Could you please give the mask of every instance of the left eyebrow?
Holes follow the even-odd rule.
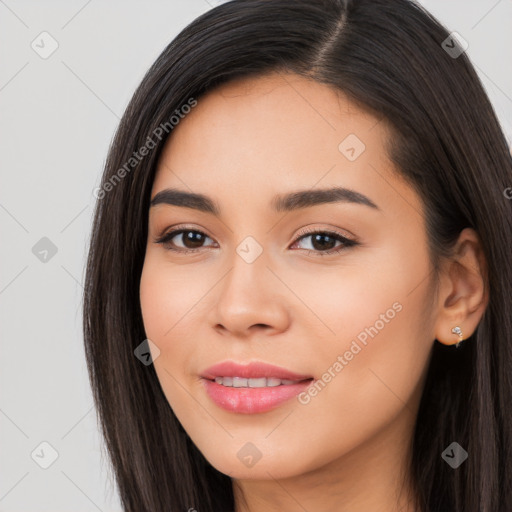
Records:
[[[366,196],[356,191],[342,187],[334,187],[326,189],[306,190],[298,191],[276,196],[271,200],[271,205],[275,212],[287,212],[306,208],[322,204],[337,202],[359,204],[367,206],[377,210],[381,210],[373,201]],[[218,217],[221,215],[221,208],[217,202],[204,194],[194,193],[173,188],[167,188],[158,192],[151,201],[150,206],[152,207],[161,204],[165,204],[195,209],[206,213],[210,213]]]
[[[321,204],[337,202],[351,203],[365,205],[375,209],[380,210],[376,204],[366,196],[353,190],[342,187],[335,187],[327,189],[308,190],[293,192],[288,194],[276,196],[272,201],[273,209],[278,212],[291,211],[301,209]]]

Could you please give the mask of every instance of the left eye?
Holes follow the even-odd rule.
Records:
[[[302,248],[316,255],[321,255],[337,253],[347,248],[359,244],[355,240],[349,239],[336,232],[324,231],[313,231],[303,234],[297,238],[291,247],[299,244],[301,240],[311,239],[310,246],[313,248]],[[201,231],[188,229],[180,229],[169,232],[158,238],[155,242],[163,245],[166,249],[180,253],[184,253],[195,252],[200,249],[204,248],[203,244],[206,239],[213,240]],[[172,241],[175,238],[181,241],[181,246]],[[338,241],[339,245],[335,246]]]
[[[311,252],[321,255],[328,254],[337,253],[351,246],[358,245],[355,241],[347,238],[335,232],[323,231],[313,231],[302,235],[298,239],[292,246],[297,244],[301,240],[310,238],[311,240],[310,245],[313,249],[305,249]],[[336,247],[336,242],[341,243]]]

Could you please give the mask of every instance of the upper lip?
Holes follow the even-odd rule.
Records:
[[[299,374],[291,371],[284,368],[262,362],[252,362],[243,365],[232,361],[223,361],[208,368],[201,373],[201,377],[206,379],[213,380],[217,377],[234,377],[236,376],[244,378],[275,378],[283,380],[287,380],[300,381],[313,378],[311,375]]]

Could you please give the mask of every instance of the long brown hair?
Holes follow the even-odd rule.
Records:
[[[512,511],[512,307],[511,284],[512,210],[505,190],[512,186],[512,164],[506,141],[490,102],[465,52],[455,57],[442,43],[447,40],[455,47],[447,30],[421,7],[406,0],[233,0],[208,11],[188,25],[164,50],[146,74],[125,111],[110,148],[97,201],[87,264],[83,307],[86,356],[96,407],[124,509],[128,512],[185,511],[191,508],[214,512],[234,510],[232,480],[211,466],[191,441],[166,401],[152,365],[144,366],[133,354],[145,337],[139,299],[139,284],[145,253],[150,192],[159,155],[185,105],[198,101],[205,92],[234,78],[260,75],[274,71],[290,71],[329,85],[389,123],[394,134],[389,153],[400,172],[419,193],[424,203],[433,265],[449,251],[463,227],[472,227],[479,234],[487,260],[490,302],[473,336],[457,350],[435,343],[415,429],[410,472],[423,511],[506,512]],[[455,471],[440,456],[453,440],[465,448],[470,457]]]

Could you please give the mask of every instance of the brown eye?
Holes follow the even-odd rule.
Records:
[[[192,248],[192,249],[201,247],[204,242],[205,236],[203,233],[192,231],[180,231],[182,242],[186,248]]]
[[[334,248],[337,240],[333,237],[329,235],[317,233],[312,235],[308,235],[308,237],[311,237],[311,244],[314,250],[328,250]]]
[[[301,235],[294,243],[296,246],[301,240],[312,239],[308,247],[302,248],[309,252],[320,256],[338,253],[352,246],[358,245],[358,242],[347,238],[336,232],[324,231],[312,231]]]
[[[202,248],[206,238],[212,240],[204,233],[200,231],[188,229],[181,229],[172,231],[164,235],[155,242],[160,243],[167,249],[179,252],[185,252],[197,250]]]

